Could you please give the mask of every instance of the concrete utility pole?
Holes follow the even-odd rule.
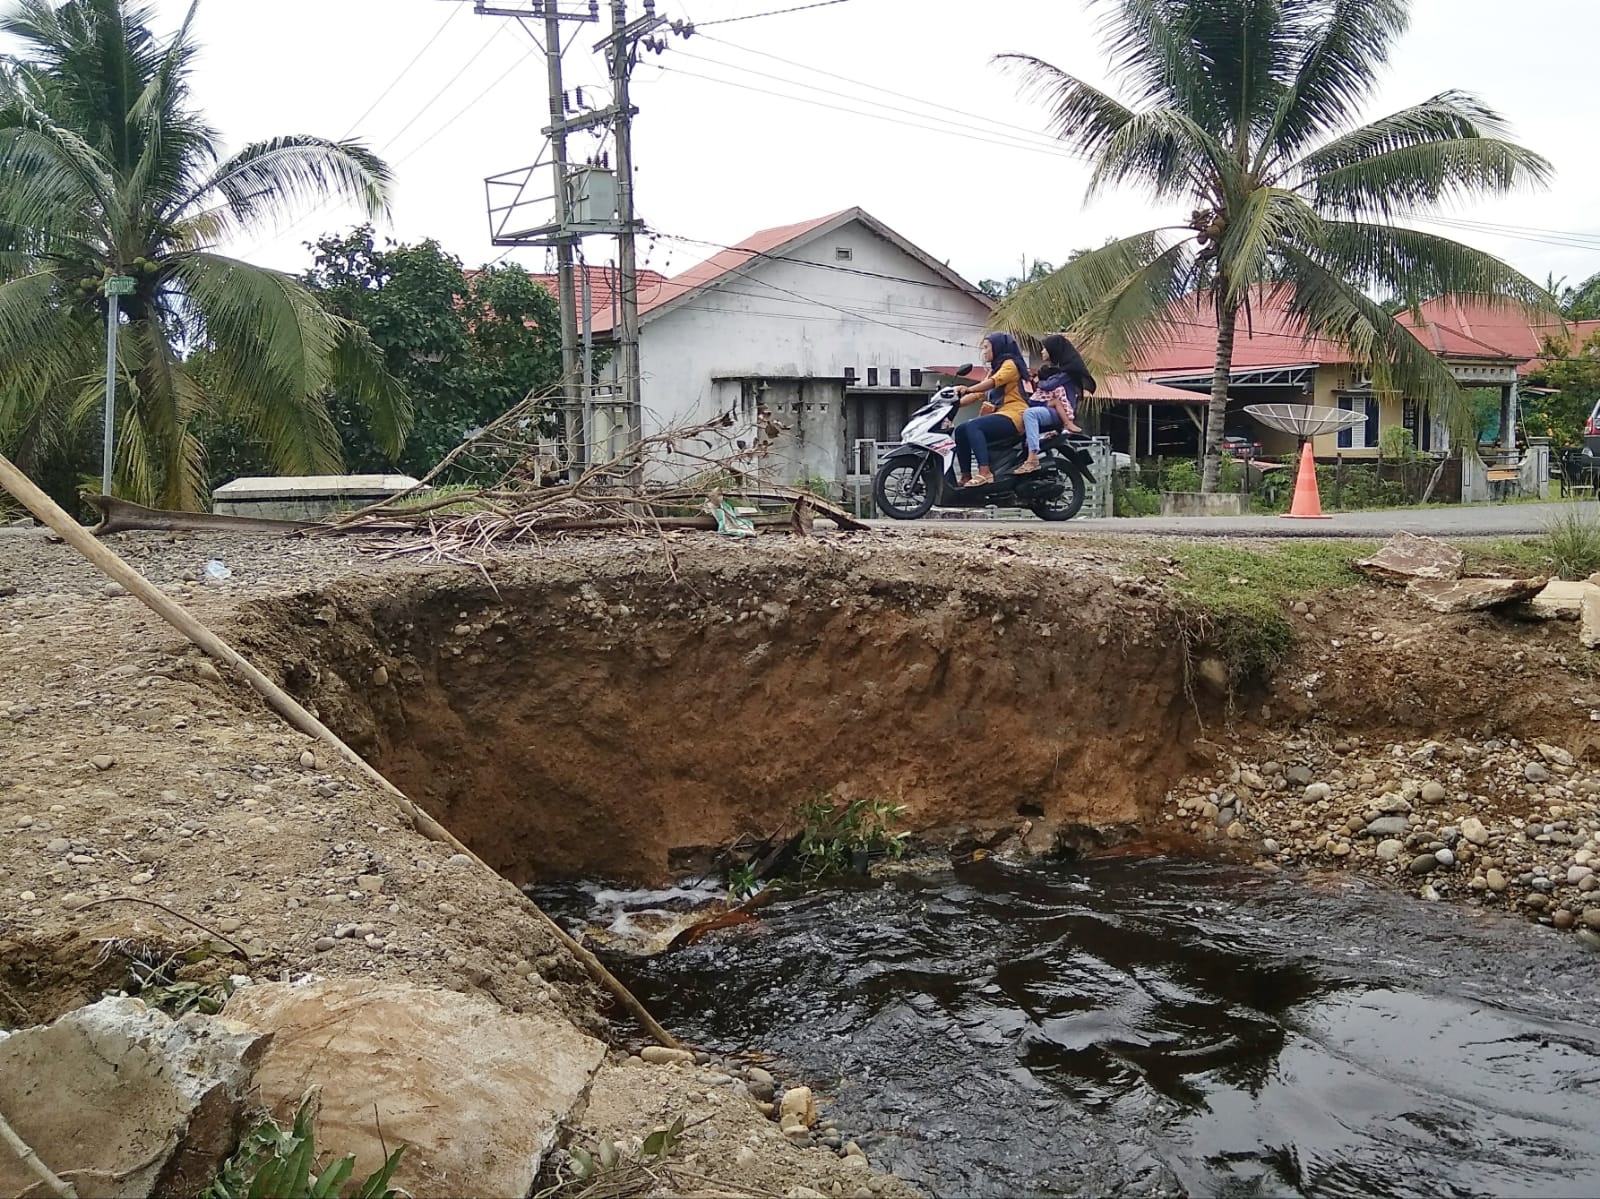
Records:
[[[632,107],[628,90],[635,44],[628,36],[626,0],[612,0],[612,36],[611,61],[616,119],[618,251],[621,328],[618,349],[620,382],[630,445],[642,439],[642,425],[636,249],[636,221],[634,208],[631,133]],[[653,3],[646,3],[647,12],[653,17]]]
[[[572,216],[567,159],[567,132],[563,123],[565,100],[563,85],[560,15],[554,0],[545,9],[545,45],[547,64],[552,157],[558,234],[555,246],[557,260],[564,424],[570,454],[581,396],[578,384],[577,323],[573,244],[575,239],[569,231]],[[586,377],[583,381],[585,394],[590,380]]]

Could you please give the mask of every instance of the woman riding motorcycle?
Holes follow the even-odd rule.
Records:
[[[955,437],[961,487],[979,487],[993,483],[994,477],[990,465],[988,443],[990,438],[1024,432],[1023,416],[1028,406],[1024,386],[1029,377],[1029,370],[1018,343],[1008,334],[995,332],[986,335],[980,346],[982,360],[990,366],[991,375],[977,384],[957,390],[963,407],[984,399],[982,415],[956,426]],[[971,470],[974,458],[977,464],[976,474]]]

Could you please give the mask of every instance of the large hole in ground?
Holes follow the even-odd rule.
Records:
[[[410,576],[265,602],[245,621],[245,642],[336,730],[510,880],[583,875],[656,882],[703,850],[791,825],[797,805],[821,792],[902,802],[912,831],[1017,822],[1019,810],[1056,821],[1080,841],[1132,835],[1185,766],[1199,711],[1187,689],[1172,615],[1161,603],[1105,580],[1020,571],[955,590],[908,567],[867,576],[844,560],[803,570],[738,565],[673,579],[661,571],[497,579],[497,586]]]

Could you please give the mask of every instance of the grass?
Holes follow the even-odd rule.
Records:
[[[1219,654],[1227,665],[1231,684],[1236,687],[1266,673],[1286,655],[1294,642],[1294,626],[1288,609],[1294,601],[1361,584],[1362,578],[1351,563],[1376,549],[1375,543],[1318,540],[1252,548],[1210,544],[1174,544],[1162,560],[1145,564],[1183,601],[1187,649],[1206,649]]]
[[[1484,545],[1466,545],[1466,573],[1515,571],[1527,574],[1542,574],[1575,581],[1585,579],[1600,570],[1600,522],[1585,509],[1575,506],[1562,512],[1550,522],[1544,536],[1497,540]]]

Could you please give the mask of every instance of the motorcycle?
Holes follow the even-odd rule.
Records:
[[[956,387],[950,385],[934,393],[926,404],[915,412],[901,431],[902,443],[884,452],[873,482],[876,507],[891,519],[920,520],[936,507],[1025,507],[1046,521],[1068,521],[1080,511],[1089,485],[1094,482],[1088,436],[1056,430],[1041,437],[1040,470],[1017,476],[1014,471],[1027,457],[1021,434],[988,441],[994,482],[982,486],[960,487],[955,476],[954,418],[960,403]],[[958,373],[964,376],[971,366],[962,366]]]

